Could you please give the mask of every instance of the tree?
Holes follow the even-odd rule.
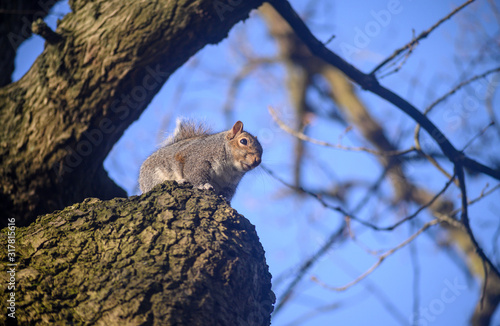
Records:
[[[287,77],[292,119],[284,119],[274,111],[273,116],[278,125],[293,137],[294,151],[290,183],[280,174],[264,165],[264,170],[285,186],[292,201],[307,207],[322,206],[339,219],[328,223],[329,235],[297,268],[276,278],[275,288],[287,283],[279,292],[275,317],[302,297],[298,288],[333,248],[359,243],[361,234],[389,234],[397,238],[395,230],[410,230],[412,234],[382,254],[376,254],[374,265],[345,286],[333,286],[322,277],[314,277],[316,286],[332,291],[344,290],[356,284],[365,285],[399,323],[423,324],[427,317],[420,312],[419,287],[418,241],[424,233],[460,266],[467,264],[466,273],[477,276],[482,284],[472,321],[475,325],[488,325],[498,305],[500,284],[495,254],[498,235],[487,249],[477,226],[480,221],[468,206],[484,200],[499,187],[488,187],[488,182],[499,179],[498,156],[486,149],[492,145],[484,134],[491,131],[496,119],[493,106],[499,68],[495,63],[494,39],[487,32],[482,46],[471,46],[470,66],[457,68],[463,72],[460,77],[446,83],[443,91],[430,102],[420,101],[421,109],[392,89],[400,85],[384,86],[380,81],[387,76],[398,76],[416,55],[415,50],[434,35],[435,31],[472,8],[468,0],[413,38],[366,74],[343,58],[366,48],[368,43],[401,12],[400,1],[388,1],[386,9],[369,12],[372,18],[364,27],[355,29],[354,45],[339,40],[340,52],[331,51],[310,32],[304,21],[320,2],[312,2],[304,10],[306,18],[301,19],[286,1],[274,0],[259,9],[279,50],[275,57],[256,57],[243,38],[237,50],[246,61],[230,85],[225,110],[230,115],[243,85],[253,71],[283,63]],[[2,117],[7,127],[2,135],[2,192],[0,209],[18,218],[20,225],[28,224],[39,214],[62,208],[90,196],[106,199],[126,195],[106,174],[102,162],[124,131],[141,113],[173,71],[204,45],[221,40],[236,22],[246,18],[250,9],[259,6],[261,2],[216,1],[190,4],[166,3],[115,4],[70,2],[73,12],[65,17],[54,34],[39,21],[33,27],[48,40],[46,48],[27,75],[20,80],[1,89]],[[384,291],[375,289],[368,277],[390,256],[409,247],[413,266],[413,312],[408,319],[396,304],[384,298]],[[339,178],[329,183],[332,170],[318,159],[327,148],[363,153],[363,162],[376,158],[379,174],[375,179],[364,176]],[[398,109],[405,115],[397,115],[403,125],[385,122],[358,92],[361,87],[394,106],[384,114]],[[335,126],[334,134],[360,146],[354,147],[322,140],[332,137],[317,137],[314,121]],[[446,110],[440,119],[430,114],[457,93],[464,94],[465,111]],[[486,97],[475,96],[473,109],[467,101],[471,86],[485,80],[488,89]],[[443,129],[461,123],[467,132],[452,139]],[[403,83],[418,90],[419,99],[427,96],[418,83],[423,83],[418,76]],[[339,308],[337,303],[329,303],[323,307],[316,307],[310,314]],[[435,228],[446,232],[446,245]],[[474,199],[471,189],[484,187]],[[380,214],[374,201],[384,206],[384,214]],[[489,122],[480,126],[479,113]],[[491,13],[497,12],[495,3],[490,1]],[[467,44],[468,39],[461,37],[459,44]],[[311,147],[310,142],[326,148]],[[361,12],[348,12],[353,17]],[[487,50],[488,56],[476,49]],[[480,144],[470,146],[476,139]],[[321,178],[321,183],[310,182]],[[324,277],[325,269],[318,273]]]
[[[2,159],[0,175],[2,180],[0,207],[7,217],[16,217],[19,226],[30,224],[37,215],[53,211],[92,196],[104,199],[127,195],[107,175],[102,164],[113,145],[132,122],[136,120],[171,74],[206,44],[217,43],[225,37],[232,26],[248,16],[249,11],[259,5],[258,1],[233,2],[229,3],[206,1],[181,3],[173,2],[150,2],[146,7],[138,3],[70,1],[72,11],[60,22],[56,31],[48,31],[42,22],[35,22],[34,26],[47,40],[45,48],[30,70],[21,80],[3,87],[0,91],[1,116],[4,126],[1,132],[2,145],[0,155]],[[19,30],[17,20],[5,21],[4,42]],[[34,18],[41,16],[34,14],[24,18]]]
[[[164,188],[156,197],[151,193],[141,199],[113,199],[107,202],[90,200],[35,220],[38,215],[60,209],[93,196],[103,199],[126,197],[126,193],[107,176],[102,164],[108,152],[124,131],[142,112],[169,75],[206,44],[220,42],[235,23],[245,18],[259,2],[225,4],[220,2],[150,2],[147,7],[137,3],[71,1],[71,10],[53,31],[41,20],[34,21],[31,28],[46,39],[46,48],[23,78],[0,89],[1,116],[4,126],[1,132],[1,174],[2,183],[0,206],[4,213],[2,223],[9,226],[1,236],[8,247],[3,247],[1,255],[4,262],[9,258],[10,274],[3,278],[13,288],[2,288],[2,297],[15,312],[15,296],[17,292],[17,319],[22,323],[42,323],[59,322],[117,324],[121,322],[138,324],[232,325],[238,323],[268,325],[274,299],[262,249],[251,225],[219,199],[199,199],[190,191],[170,196],[176,188]],[[4,20],[3,44],[19,31],[18,20]],[[28,1],[19,8],[31,14],[24,17],[25,23],[42,15],[31,13]],[[6,66],[12,66],[13,55],[9,54]],[[12,317],[2,314],[3,322]]]
[[[271,33],[279,44],[280,55],[288,71],[291,102],[296,111],[296,118],[299,123],[294,129],[287,126],[277,118],[275,112],[271,112],[282,128],[296,137],[296,156],[294,174],[294,188],[300,192],[307,192],[302,187],[301,167],[304,156],[304,141],[316,142],[302,132],[307,126],[306,114],[312,111],[306,98],[307,89],[314,86],[314,75],[320,75],[326,82],[329,88],[325,92],[349,120],[374,147],[385,174],[390,181],[394,190],[394,200],[398,202],[413,202],[422,208],[428,208],[450,235],[466,254],[471,271],[482,279],[483,289],[471,321],[475,325],[489,325],[491,317],[500,302],[500,276],[497,266],[490,261],[478,244],[470,227],[467,206],[467,199],[463,169],[467,168],[478,173],[484,173],[500,180],[498,171],[464,157],[463,151],[456,151],[444,135],[428,120],[403,99],[378,84],[374,78],[375,74],[383,65],[379,66],[369,75],[364,75],[333,54],[326,51],[322,45],[317,42],[286,2],[276,1],[272,3],[277,10],[265,4],[261,10]],[[355,93],[346,75],[363,87],[377,94],[397,106],[420,124],[416,127],[415,146],[409,151],[415,151],[426,158],[445,174],[450,179],[444,189],[454,181],[461,190],[462,196],[462,217],[458,219],[453,203],[414,184],[408,179],[404,171],[405,160],[402,155],[407,154],[408,150],[400,151],[387,137],[384,130],[372,116]],[[446,157],[454,163],[454,175],[450,175],[443,170],[433,157],[424,153],[420,144],[419,132],[422,125],[427,125],[426,131],[436,140]],[[375,230],[385,229],[391,230],[414,218],[417,214],[412,214],[388,227],[382,228],[370,223],[361,223]],[[296,282],[292,282],[278,302],[276,312],[285,304],[287,299],[293,292]],[[399,246],[380,256],[374,268],[383,261],[385,257],[400,249]],[[421,34],[406,47],[407,49],[431,32],[435,25],[432,29]],[[313,257],[303,266],[307,270],[318,257]],[[348,287],[360,281],[369,274],[370,270],[351,283]],[[466,3],[452,12],[446,19],[470,3]],[[488,71],[485,75],[500,71],[498,67]],[[334,207],[351,219],[350,213]],[[329,241],[322,250],[331,246],[336,241]],[[417,234],[431,226],[426,223]],[[335,145],[315,141],[320,144],[335,147]],[[338,241],[338,230],[332,240]],[[326,190],[324,195],[331,196]],[[419,320],[416,313],[415,322]],[[404,52],[404,48],[396,51]],[[349,226],[343,225],[341,230]],[[298,275],[303,275],[304,269]]]

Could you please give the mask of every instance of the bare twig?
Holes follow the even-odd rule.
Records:
[[[483,190],[480,195],[476,198],[468,202],[468,206],[470,206],[481,200],[483,198],[489,195],[500,188],[500,184],[498,184],[491,189],[487,191]],[[461,208],[457,209],[456,209],[447,215],[443,214],[436,215],[436,217],[443,218],[447,218],[444,221],[448,222],[448,219],[457,214],[461,211]],[[460,222],[457,226],[457,222],[459,222],[459,221],[452,219],[456,222],[451,224],[456,227],[463,228],[463,226]]]
[[[491,190],[486,191],[483,189],[478,197],[470,201],[469,202],[468,204],[469,206],[476,203],[477,202],[481,199],[487,196],[498,189],[500,189],[500,184],[497,184],[497,185],[490,189]]]
[[[381,230],[385,230],[389,231],[394,229],[405,222],[410,220],[414,218],[421,212],[425,209],[433,204],[447,189],[450,185],[454,181],[455,175],[451,176],[450,177],[450,178],[442,189],[428,202],[424,205],[420,206],[414,213],[400,220],[394,224],[390,226],[382,228],[379,229]]]
[[[496,5],[495,2],[495,0],[488,0],[488,1],[490,4],[490,6],[496,18],[498,23],[500,24],[500,11]]]
[[[478,80],[483,78],[493,73],[500,71],[500,67],[496,67],[485,72],[460,83],[439,98],[426,108],[424,112],[424,115],[428,114],[433,108],[455,93],[462,88],[471,83]],[[422,155],[441,172],[448,178],[450,177],[450,174],[445,170],[441,166],[433,157],[425,153],[422,149],[420,143],[420,133],[421,127],[419,123],[415,128],[414,135],[415,149]],[[458,187],[458,180],[457,185]]]
[[[481,130],[465,144],[462,150],[463,151],[473,143],[476,139],[480,137],[486,132],[488,128],[494,125],[494,123],[492,120],[488,125]]]
[[[332,35],[326,40],[324,44],[326,45],[330,43],[336,36],[334,33],[333,35]]]
[[[323,244],[319,250],[302,264],[294,278],[277,302],[275,308],[273,312],[274,315],[278,313],[286,302],[290,299],[297,284],[303,278],[305,274],[314,263],[321,257],[325,254],[325,253],[332,245],[334,243],[343,236],[345,225],[346,224],[342,224],[337,231],[332,234],[327,241]]]
[[[339,206],[330,205],[318,195],[301,187],[295,186],[287,182],[279,177],[275,175],[273,171],[262,165],[261,164],[262,169],[271,176],[289,188],[300,192],[308,195],[314,198],[324,207],[338,212],[345,216],[347,216],[363,225],[376,230],[380,229],[376,225],[360,219],[353,215],[349,213]]]
[[[493,73],[500,72],[500,67],[498,67],[488,70],[481,74],[477,75],[462,82],[457,85],[452,89],[440,97],[431,104],[424,110],[424,114],[428,114],[434,107],[452,95],[465,86],[466,86],[471,83],[480,79],[484,78]]]
[[[431,200],[424,205],[420,206],[413,214],[409,215],[395,223],[389,226],[381,227],[361,219],[357,217],[351,213],[349,213],[339,206],[336,206],[329,204],[325,201],[317,194],[307,190],[302,187],[294,186],[279,177],[275,175],[273,171],[262,165],[261,164],[262,169],[271,176],[286,186],[292,189],[299,191],[308,195],[314,198],[324,207],[338,212],[344,215],[344,217],[357,221],[359,223],[376,231],[391,231],[393,230],[405,222],[410,220],[414,218],[419,214],[426,208],[433,204],[446,190],[453,181],[452,177],[445,185],[441,191],[436,194]]]
[[[462,208],[461,206],[462,214],[462,218],[461,220],[469,237],[472,244],[475,249],[477,254],[481,259],[483,267],[484,273],[483,287],[482,287],[480,303],[481,309],[485,298],[489,271],[493,271],[498,277],[500,274],[496,267],[489,259],[484,253],[482,249],[479,245],[471,229],[468,214],[468,205],[464,171],[462,168],[456,168],[455,171],[460,184],[461,196]]]
[[[494,108],[494,100],[498,87],[495,87],[495,85],[498,85],[500,78],[500,74],[496,74],[498,75],[494,75],[491,82],[488,86],[487,94],[485,101],[486,108],[489,114],[490,118],[495,124],[497,132],[500,136],[500,125],[496,116]]]
[[[343,306],[345,306],[345,302],[344,304],[337,302],[333,302],[335,303],[330,303],[316,308],[302,315],[297,318],[292,322],[288,324],[285,325],[287,326],[291,326],[304,325],[304,322],[322,313],[329,312],[338,309]]]
[[[362,151],[367,152],[371,154],[382,156],[397,156],[406,154],[415,151],[414,147],[405,150],[385,151],[380,151],[374,150],[364,147],[350,147],[339,144],[334,144],[312,138],[299,131],[293,129],[280,120],[275,110],[269,105],[268,109],[273,119],[278,125],[282,130],[302,140],[318,145],[332,148],[345,150],[352,151]]]
[[[373,74],[365,74],[325,47],[312,33],[286,0],[270,0],[269,2],[291,26],[295,33],[309,49],[312,53],[340,70],[355,82],[365,89],[370,91],[391,103],[400,109],[412,118],[425,129],[436,142],[447,157],[451,161],[456,165],[467,167],[469,169],[486,174],[500,181],[500,170],[495,170],[465,156],[462,152],[458,151],[438,128],[424,115],[411,104],[390,90],[380,85]]]
[[[379,267],[386,258],[405,246],[415,239],[419,235],[430,227],[439,223],[439,219],[435,219],[426,223],[415,233],[397,246],[387,251],[383,254],[379,256],[378,261],[373,265],[370,268],[357,278],[349,283],[341,287],[334,287],[326,284],[322,282],[316,277],[312,277],[311,279],[325,288],[334,291],[344,291],[353,286],[361,281],[369,275]]]
[[[223,111],[227,113],[231,111],[234,105],[235,100],[237,96],[237,92],[242,81],[251,73],[256,69],[263,65],[267,65],[279,62],[280,58],[258,58],[256,59],[249,59],[249,60],[233,79],[230,84],[227,98],[223,108]]]
[[[420,291],[419,293],[420,285],[420,266],[418,258],[418,246],[412,241],[409,246],[410,255],[411,261],[413,268],[413,280],[412,289],[413,293],[412,297],[413,299],[413,303],[412,307],[414,316],[418,316],[420,308]],[[411,233],[415,227],[415,221],[412,221],[411,226]]]
[[[401,60],[400,64],[395,68],[391,71],[379,76],[379,80],[380,79],[384,78],[392,74],[399,72],[403,66],[407,61],[410,57],[413,52],[413,50],[418,44],[418,42],[413,43],[415,44],[409,46],[408,49],[408,50]],[[413,29],[413,40],[415,40],[415,32]],[[396,64],[396,60],[395,62],[391,65],[395,65]]]
[[[430,155],[429,155],[422,150],[419,137],[419,132],[420,128],[418,127],[421,125],[417,125],[417,126],[414,133],[414,137],[415,147],[418,153],[423,156],[433,165],[443,174],[449,179],[451,178],[451,175],[439,164],[435,158]],[[456,185],[458,186],[458,181],[456,181]]]
[[[383,61],[373,69],[370,73],[372,75],[374,74],[385,65],[396,57],[400,55],[404,51],[413,49],[420,40],[425,38],[433,31],[443,23],[448,20],[462,9],[476,0],[469,0],[465,2],[465,3],[458,7],[445,17],[440,20],[431,27],[428,30],[424,31],[415,38],[410,42],[401,48],[396,50],[392,55]]]
[[[393,297],[389,296],[385,293],[385,289],[378,286],[376,281],[366,279],[361,285],[371,294],[378,299],[380,303],[392,317],[396,320],[399,325],[408,325],[408,319],[406,314],[401,311],[392,301],[398,299]],[[334,259],[337,265],[350,276],[353,278],[360,274],[352,265],[350,261],[345,259],[341,256],[335,254]],[[333,254],[333,251],[329,251],[329,254]],[[359,293],[364,296],[363,292]]]

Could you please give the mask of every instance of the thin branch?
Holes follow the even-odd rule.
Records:
[[[455,176],[453,174],[442,189],[428,202],[424,205],[420,206],[414,213],[400,220],[391,226],[386,227],[384,228],[380,228],[380,230],[385,230],[389,231],[394,229],[405,222],[413,219],[414,218],[422,211],[433,204],[448,188],[454,180]]]
[[[334,33],[333,35],[332,35],[326,40],[324,44],[326,45],[330,43],[336,36]]]
[[[342,237],[345,228],[345,224],[342,224],[337,231],[332,234],[319,250],[302,264],[294,278],[277,302],[274,310],[273,315],[277,314],[281,309],[286,302],[290,299],[296,286],[304,276],[309,269],[319,258],[323,256],[326,251],[340,238]]]
[[[262,165],[261,164],[262,169],[272,177],[291,189],[299,191],[312,197],[318,201],[323,207],[336,211],[344,215],[344,217],[357,221],[359,223],[376,231],[391,231],[393,230],[405,222],[410,220],[416,217],[421,212],[426,208],[432,205],[446,190],[453,181],[452,177],[445,185],[441,191],[436,194],[431,200],[424,205],[420,206],[413,214],[409,215],[390,226],[382,227],[376,225],[361,219],[350,213],[349,213],[339,206],[334,206],[328,203],[322,199],[320,195],[307,190],[302,187],[299,187],[292,185],[281,178],[275,175],[273,171]]]
[[[364,195],[358,202],[356,205],[354,205],[353,213],[356,213],[360,211],[368,202],[371,196],[377,192],[388,173],[389,169],[388,167],[384,167],[383,171],[380,174],[373,184],[369,187]]]
[[[319,195],[307,190],[302,187],[298,187],[291,184],[287,182],[281,178],[275,175],[273,171],[262,165],[261,164],[262,169],[272,177],[280,182],[289,188],[300,192],[308,195],[314,198],[324,207],[338,212],[345,216],[347,216],[363,225],[378,231],[379,227],[373,224],[366,221],[360,219],[353,215],[349,213],[339,206],[334,206],[329,204],[325,201]]]
[[[477,255],[481,258],[482,263],[484,272],[484,276],[483,285],[481,293],[480,306],[482,308],[486,293],[487,284],[488,278],[488,274],[490,270],[494,272],[496,276],[500,277],[500,273],[495,266],[484,253],[482,249],[479,245],[471,229],[468,214],[468,205],[464,171],[462,168],[456,168],[455,171],[460,184],[461,196],[462,208],[461,206],[462,213],[462,217],[461,221],[464,226],[466,231],[469,236],[470,240],[474,247]]]
[[[340,144],[334,144],[327,142],[315,139],[299,131],[293,129],[280,120],[275,110],[269,105],[268,110],[273,119],[283,131],[284,131],[299,139],[321,146],[339,149],[350,151],[363,151],[372,154],[382,156],[397,156],[406,154],[415,151],[414,147],[404,150],[384,151],[380,151],[374,150],[364,147],[352,147],[344,146]]]
[[[424,114],[428,114],[434,107],[452,95],[465,86],[473,82],[486,77],[491,74],[496,72],[500,72],[500,67],[498,67],[488,70],[481,74],[477,75],[462,82],[457,85],[452,89],[446,93],[436,100],[431,104],[424,110]]]
[[[376,270],[382,263],[386,258],[405,246],[411,242],[419,235],[430,227],[439,223],[439,219],[435,219],[426,223],[415,233],[397,246],[387,251],[379,257],[377,262],[361,275],[357,278],[349,283],[341,287],[334,287],[326,284],[322,282],[313,276],[311,279],[322,286],[330,290],[335,291],[344,291],[353,286],[361,281]]]
[[[463,151],[472,144],[475,140],[479,138],[486,132],[488,128],[494,125],[494,123],[492,120],[488,125],[481,130],[465,144],[462,150]]]
[[[488,0],[488,2],[489,2],[493,12],[495,16],[498,23],[499,25],[500,23],[500,11],[497,7],[495,3],[495,0]]]
[[[263,65],[267,65],[275,63],[281,60],[278,58],[259,58],[255,59],[250,59],[236,75],[231,82],[229,88],[225,103],[223,107],[223,111],[227,113],[231,111],[234,105],[235,100],[237,96],[238,89],[244,79],[251,73],[258,68]]]
[[[405,313],[402,312],[392,301],[396,301],[397,303],[397,298],[388,296],[385,292],[385,289],[378,286],[376,281],[366,279],[361,285],[372,295],[379,300],[380,303],[393,318],[397,321],[399,325],[408,325],[408,319]],[[351,262],[345,259],[338,255],[334,255],[336,256],[332,257],[338,266],[347,274],[353,278],[360,274],[352,265]],[[366,296],[363,291],[359,293],[364,297]],[[329,254],[333,254],[333,251],[330,251]]]
[[[410,255],[411,263],[413,267],[413,276],[412,289],[413,293],[412,297],[413,299],[413,303],[412,307],[414,316],[419,316],[420,300],[420,291],[419,293],[420,285],[420,266],[418,258],[418,246],[412,241],[409,246]],[[411,227],[411,232],[415,228],[416,224],[412,220]]]
[[[417,41],[414,45],[410,45],[408,48],[408,50],[406,53],[403,57],[399,65],[394,69],[384,74],[379,76],[379,80],[380,79],[384,78],[392,74],[399,72],[403,66],[407,61],[410,57],[413,52],[414,48],[418,45]],[[413,29],[413,40],[415,40],[415,32]],[[396,63],[396,61],[392,64],[390,65],[395,65]]]
[[[420,40],[425,38],[438,27],[443,23],[448,20],[462,9],[476,0],[469,0],[457,8],[445,17],[440,20],[431,27],[428,30],[424,31],[415,38],[410,42],[401,48],[396,50],[392,55],[383,61],[370,72],[371,76],[374,74],[385,65],[403,52],[409,49],[413,49]]]
[[[463,229],[464,228],[463,224],[456,220],[451,217],[454,216],[460,212],[461,208],[457,209],[456,209],[450,213],[446,214],[441,214],[435,213],[436,217],[443,219],[443,221],[449,223],[455,227]],[[500,184],[498,184],[491,189],[487,191],[482,191],[480,195],[476,198],[468,202],[468,206],[470,206],[481,200],[483,198],[489,195],[500,188]],[[454,222],[450,223],[450,218]]]
[[[380,85],[374,75],[369,74],[365,74],[325,47],[312,33],[286,0],[270,0],[269,2],[291,26],[295,33],[309,49],[312,53],[340,70],[347,76],[363,88],[370,91],[391,103],[400,109],[422,126],[437,143],[447,158],[456,165],[464,166],[472,170],[486,174],[500,181],[500,170],[495,170],[469,158],[455,148],[439,129],[424,115],[411,104],[390,90]]]
[[[498,189],[500,189],[500,184],[498,184],[491,189],[487,191],[484,190],[486,189],[483,189],[478,197],[468,202],[468,204],[469,206],[476,203],[477,202],[481,199],[487,196]]]
[[[450,180],[451,176],[437,161],[434,157],[425,153],[421,147],[419,136],[420,125],[417,125],[414,133],[414,137],[415,147],[418,153],[423,156],[433,165],[443,174]],[[458,186],[458,181],[456,181],[456,185]]]
[[[313,309],[313,310],[309,311],[298,317],[295,320],[288,324],[285,325],[287,326],[292,326],[303,325],[309,319],[311,319],[316,316],[323,313],[330,312],[339,308],[346,305],[338,302],[333,302],[335,303],[330,303]]]
[[[485,102],[486,108],[489,114],[490,118],[495,124],[497,132],[500,136],[500,125],[496,116],[494,108],[494,99],[498,88],[493,86],[494,85],[498,85],[499,80],[500,78],[500,74],[496,74],[498,75],[493,76],[493,80],[491,82],[488,86]]]
[[[498,68],[491,69],[481,74],[475,76],[467,80],[462,82],[457,85],[452,89],[443,95],[426,108],[424,112],[424,115],[428,114],[433,108],[455,93],[462,88],[471,83],[477,80],[484,78],[490,74],[500,71],[500,67],[496,67]],[[414,135],[415,149],[422,155],[441,172],[448,178],[450,177],[450,174],[431,156],[427,154],[422,150],[419,139],[421,127],[419,123],[415,128]],[[458,187],[458,180],[457,185]]]

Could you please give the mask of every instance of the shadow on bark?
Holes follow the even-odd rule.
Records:
[[[59,323],[117,325],[269,325],[275,297],[271,289],[271,276],[265,261],[264,251],[252,224],[228,205],[224,200],[186,185],[178,185],[174,182],[167,182],[144,195],[102,201],[94,198],[41,217],[29,226],[16,229],[15,315],[19,324],[46,324]],[[4,304],[10,295],[6,286],[1,286],[0,295]],[[7,246],[1,246],[0,259],[7,263]],[[2,242],[7,244],[7,229],[1,231]],[[7,283],[10,275],[2,272],[2,282]],[[0,323],[5,323],[8,314],[0,314]]]

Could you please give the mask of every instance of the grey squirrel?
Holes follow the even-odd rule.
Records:
[[[221,195],[230,202],[243,175],[260,164],[263,150],[257,138],[244,131],[242,121],[237,121],[229,131],[212,134],[200,124],[177,120],[177,126],[173,135],[167,140],[165,145],[149,156],[141,166],[139,177],[139,185],[142,193],[146,193],[158,184],[168,180],[174,180],[180,183],[187,182],[201,189],[212,189],[217,195]]]

